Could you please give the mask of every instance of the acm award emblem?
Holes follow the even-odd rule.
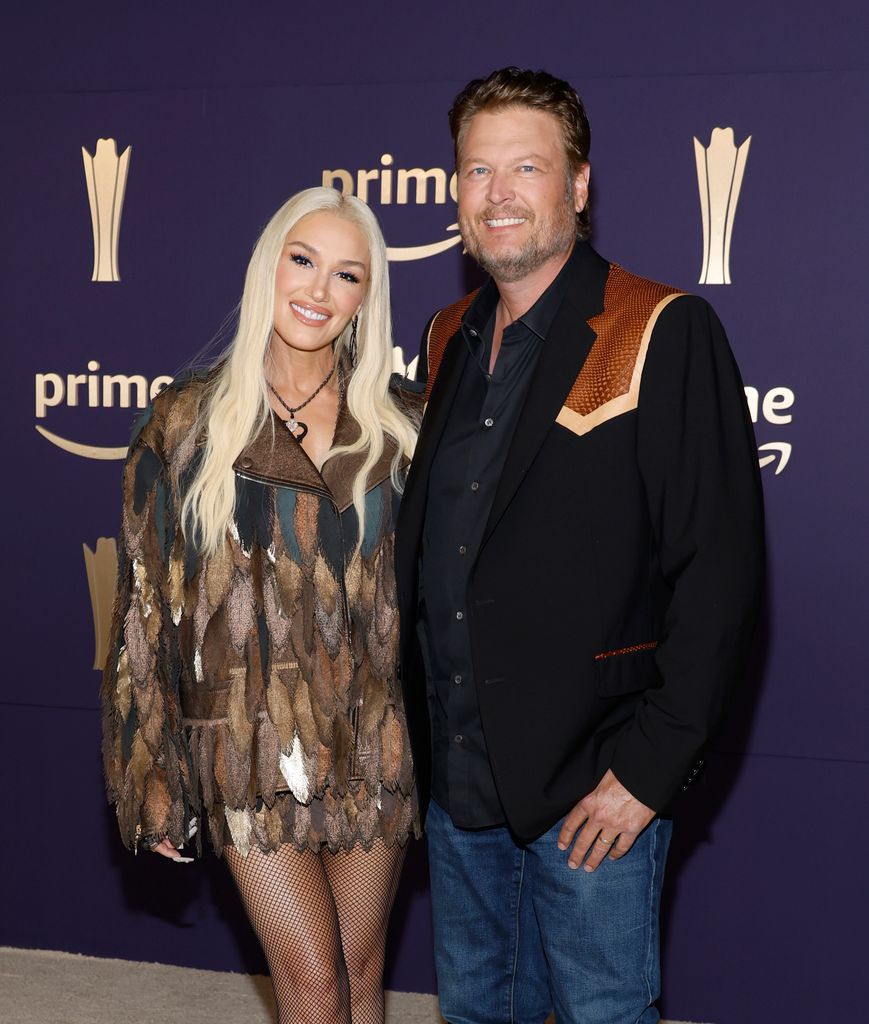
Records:
[[[714,128],[708,147],[704,148],[700,141],[694,136],[694,143],[703,232],[703,261],[699,284],[731,284],[729,262],[733,225],[751,140],[751,135],[737,148],[735,144],[733,128]]]
[[[95,154],[90,153],[82,146],[82,154],[92,222],[94,254],[92,281],[105,282],[116,282],[120,280],[118,265],[118,250],[120,223],[129,163],[132,147],[128,146],[119,157],[115,139],[98,139]]]
[[[118,569],[118,556],[117,543],[115,538],[98,538],[95,551],[83,543],[83,550],[94,623],[94,659],[93,668],[102,670],[108,655],[112,614]]]

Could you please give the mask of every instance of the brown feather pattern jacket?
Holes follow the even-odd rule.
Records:
[[[419,830],[408,735],[396,673],[398,624],[393,563],[393,538],[398,499],[389,475],[396,446],[387,436],[384,452],[367,481],[364,535],[360,546],[350,486],[363,456],[336,456],[319,471],[275,416],[236,461],[236,513],[225,544],[217,556],[203,560],[181,530],[178,513],[203,449],[196,427],[204,383],[195,378],[164,390],[137,427],[124,470],[118,587],[108,660],[102,684],[103,752],[107,787],[125,844],[134,849],[140,840],[185,842],[205,817],[218,856],[228,841],[244,854],[254,845],[267,852],[288,841],[299,849],[369,847],[378,836],[390,845]],[[359,430],[342,401],[334,444],[351,443]],[[415,395],[401,395],[407,414],[419,418]]]

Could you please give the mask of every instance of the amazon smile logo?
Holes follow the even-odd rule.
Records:
[[[446,206],[450,199],[454,204],[457,199],[457,177],[441,167],[424,168],[418,167],[403,169],[393,167],[395,157],[389,152],[381,154],[379,167],[369,170],[361,169],[354,172],[346,168],[324,169],[322,173],[322,186],[340,189],[346,195],[355,195],[366,203],[378,202],[381,206],[426,205],[430,203]],[[389,260],[395,262],[419,260],[437,255],[461,243],[458,224],[454,222],[445,226],[445,237],[434,241],[408,246],[386,246]]]
[[[794,391],[790,387],[779,386],[768,389],[764,392],[753,386],[745,386],[744,390],[751,420],[757,434],[759,426],[770,425],[774,427],[791,425],[793,421],[793,410],[796,400]],[[774,475],[779,475],[784,471],[790,460],[792,452],[792,444],[788,441],[775,440],[763,443],[758,446],[759,465],[762,469],[768,466],[774,467]]]
[[[167,375],[157,376],[150,380],[140,374],[117,374],[101,373],[99,361],[89,360],[86,365],[88,372],[60,374],[55,372],[36,373],[35,378],[35,414],[37,420],[46,420],[51,409],[81,407],[93,409],[145,409],[148,404],[173,378]],[[103,446],[84,443],[61,436],[37,422],[35,428],[42,437],[62,450],[81,457],[99,460],[119,460],[125,458],[128,446]]]

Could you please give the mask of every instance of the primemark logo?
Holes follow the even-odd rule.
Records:
[[[403,169],[394,167],[394,155],[388,152],[380,156],[380,167],[353,171],[345,168],[323,169],[322,174],[322,186],[340,189],[345,195],[355,195],[366,203],[378,202],[381,206],[434,204],[446,206],[449,201],[457,202],[457,175],[439,167],[424,168],[418,167]],[[458,224],[454,222],[445,227],[446,236],[442,239],[427,243],[406,247],[387,246],[388,257],[392,262],[419,260],[437,255],[459,244]]]
[[[50,411],[63,407],[86,407],[91,409],[132,408],[145,409],[148,404],[173,378],[169,375],[159,375],[149,380],[143,374],[101,373],[98,360],[91,360],[86,364],[88,372],[62,374],[54,372],[36,373],[35,378],[35,413],[37,420],[46,420]],[[101,460],[124,459],[128,446],[100,446],[82,443],[60,436],[37,422],[36,429],[44,438],[65,451],[82,457]]]
[[[792,389],[782,386],[774,387],[762,393],[757,387],[745,386],[745,393],[751,420],[756,427],[762,423],[774,426],[791,425],[793,418],[792,410],[795,403],[795,395]],[[781,441],[769,441],[758,446],[760,468],[775,465],[774,475],[780,475],[788,465],[792,452],[792,443]]]
[[[35,374],[35,415],[37,420],[47,420],[52,411],[67,408],[111,409],[115,408],[144,410],[157,394],[174,379],[169,375],[159,375],[149,379],[143,374],[102,373],[100,363],[95,359],[86,363],[87,373],[71,373],[43,372]],[[105,446],[83,443],[60,435],[38,422],[34,428],[47,441],[70,454],[97,460],[118,460],[126,458],[127,444]],[[416,357],[406,363],[401,347],[395,346],[393,350],[393,371],[405,376],[413,377],[417,361]]]

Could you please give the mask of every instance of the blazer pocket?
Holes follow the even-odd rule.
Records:
[[[605,697],[614,697],[642,691],[659,686],[661,681],[654,658],[657,641],[650,641],[600,653],[595,656],[595,684],[597,695]]]

